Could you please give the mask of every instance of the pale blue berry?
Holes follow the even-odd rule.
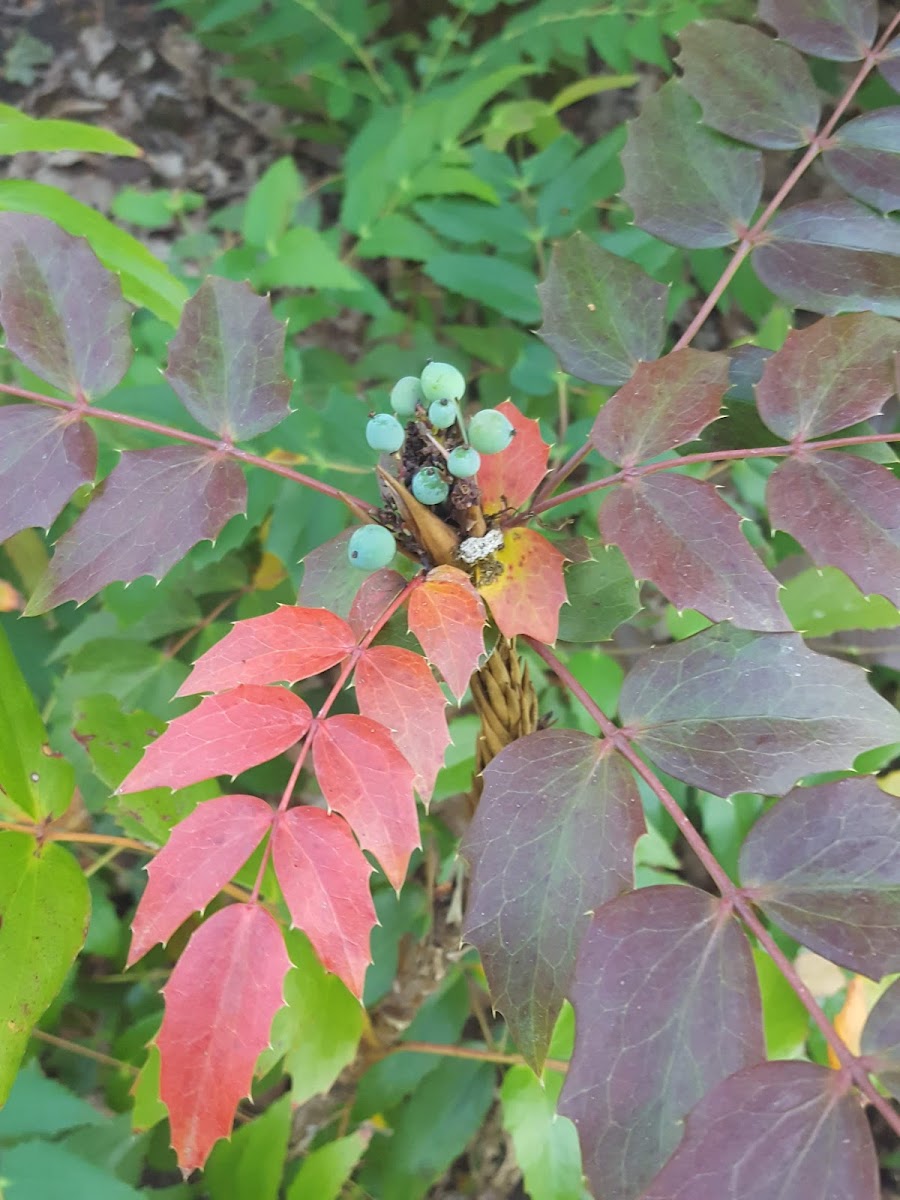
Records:
[[[400,449],[403,443],[405,435],[404,428],[394,415],[383,413],[370,418],[366,427],[366,439],[369,446],[373,449],[384,452],[392,453]]]
[[[447,399],[433,401],[428,410],[429,421],[434,428],[442,430],[451,427],[456,421],[458,417],[458,408],[455,401]]]
[[[393,534],[383,526],[372,524],[356,529],[348,542],[348,557],[352,565],[362,570],[372,571],[387,567],[393,559],[396,552],[396,542]]]
[[[477,412],[472,418],[468,427],[468,435],[471,446],[481,453],[489,455],[501,452],[509,446],[514,436],[514,429],[507,417],[496,409],[487,409]]]
[[[424,369],[421,376],[421,386],[426,402],[430,403],[439,400],[450,400],[457,401],[461,400],[465,392],[466,385],[464,376],[457,368],[450,364],[438,362],[431,362]]]
[[[407,376],[400,379],[394,386],[390,395],[390,404],[395,413],[401,417],[408,418],[413,416],[418,404],[423,404],[424,400],[420,378],[412,376]]]
[[[477,474],[481,463],[481,456],[473,447],[459,446],[450,452],[447,462],[448,469],[453,476],[460,478],[468,478]]]
[[[412,492],[416,499],[423,504],[433,506],[442,503],[447,497],[449,493],[449,486],[437,469],[433,467],[425,467],[417,472],[412,481]]]

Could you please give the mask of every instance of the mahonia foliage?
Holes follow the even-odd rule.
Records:
[[[702,1193],[728,1200],[873,1200],[878,1166],[859,1095],[893,1115],[869,1076],[900,1098],[900,990],[885,991],[862,1034],[863,1059],[843,1047],[807,994],[800,995],[837,1054],[837,1072],[808,1062],[767,1062],[751,935],[798,988],[798,980],[761,917],[833,962],[873,979],[900,970],[900,803],[852,768],[860,752],[900,741],[900,714],[871,688],[862,669],[810,649],[781,608],[779,583],[743,532],[741,517],[711,481],[673,468],[753,456],[778,460],[766,487],[771,526],[789,533],[819,566],[837,566],[863,590],[900,603],[900,483],[889,467],[864,455],[876,419],[897,390],[900,296],[896,235],[900,106],[841,120],[864,76],[875,69],[900,87],[900,40],[878,35],[876,0],[762,0],[759,17],[778,35],[713,19],[684,31],[679,77],[663,85],[629,127],[624,195],[640,228],[681,247],[729,247],[783,300],[819,315],[756,365],[755,411],[772,440],[747,448],[732,417],[740,356],[691,348],[693,327],[667,352],[666,287],[580,234],[558,246],[541,290],[542,337],[572,376],[618,389],[597,415],[588,445],[610,468],[602,479],[553,495],[569,468],[548,478],[548,449],[536,423],[505,402],[515,438],[437,506],[422,505],[409,489],[416,471],[441,465],[441,448],[419,410],[406,425],[403,448],[380,463],[381,508],[298,476],[394,534],[404,561],[364,577],[347,560],[348,531],[309,555],[298,603],[242,622],[199,658],[179,694],[202,698],[152,742],[118,791],[182,787],[290,754],[295,767],[277,810],[254,795],[228,794],[198,804],[155,857],[134,922],[129,965],[211,903],[256,851],[262,859],[251,898],[219,909],[195,930],[165,986],[160,1085],[182,1169],[198,1168],[230,1127],[269,1037],[290,964],[281,927],[259,890],[270,863],[291,924],[305,932],[324,966],[361,999],[374,924],[368,853],[398,891],[419,841],[416,795],[427,806],[449,741],[443,683],[459,701],[497,633],[529,646],[585,704],[600,733],[547,727],[510,744],[484,769],[483,795],[460,850],[472,870],[464,937],[479,950],[493,998],[524,1058],[540,1073],[565,998],[574,1004],[578,1036],[559,1107],[577,1125],[589,1185],[605,1200],[682,1200]],[[161,576],[188,550],[245,509],[248,454],[234,445],[273,428],[288,412],[282,327],[248,286],[209,278],[186,305],[164,374],[186,409],[212,436],[169,433],[171,445],[125,452],[61,538],[28,612],[90,597],[111,581]],[[0,536],[53,522],[76,489],[95,483],[97,448],[91,420],[116,420],[93,404],[121,380],[130,360],[129,314],[116,281],[85,246],[36,216],[0,216],[0,314],[9,352],[56,391],[0,408]],[[625,681],[615,727],[551,652],[563,620],[578,641],[609,637],[639,606],[633,579],[650,581],[676,608],[694,608],[713,624],[699,633],[640,655]],[[716,797],[751,791],[774,799],[743,844],[737,884],[720,868],[649,764]],[[634,848],[645,828],[638,781],[655,793],[706,865],[720,896],[679,884],[634,889]],[[540,523],[558,502],[600,491],[592,553],[564,569],[569,548]],[[845,99],[823,123],[820,96],[805,56],[863,64]],[[783,205],[793,183],[817,155],[843,198]],[[28,1028],[62,982],[59,970],[18,1000],[12,1055],[21,1054]],[[763,212],[763,150],[801,154],[787,184]],[[60,800],[35,802],[26,763],[9,799],[31,819],[61,811]],[[292,686],[330,670],[337,678],[315,714]],[[24,872],[35,839],[13,834],[2,851],[9,876]],[[302,769],[314,774],[325,807],[291,802]],[[402,609],[421,652],[396,643],[389,622]],[[59,929],[64,966],[77,949],[77,930]],[[352,681],[358,712],[330,712]],[[72,872],[43,854],[47,881]],[[839,778],[804,788],[803,778],[828,771]],[[462,553],[465,539],[479,539],[485,553]]]

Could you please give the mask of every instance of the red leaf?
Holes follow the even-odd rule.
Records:
[[[695,608],[714,621],[734,620],[741,627],[770,631],[785,630],[791,627],[777,600],[778,586],[741,532],[739,515],[719,496],[712,485],[685,476],[659,472],[614,489],[601,508],[599,519],[604,540],[618,544],[636,577],[652,581],[677,608]]]
[[[324,609],[292,606],[283,606],[270,613],[236,623],[230,632],[195,663],[191,674],[178,691],[179,696],[205,692],[219,692],[244,684],[292,683],[313,676],[345,659],[357,644],[353,631],[345,621]]]
[[[202,803],[188,816],[174,827],[169,840],[147,866],[149,881],[139,903],[132,926],[133,935],[126,966],[130,966],[157,943],[165,943],[189,916],[204,909],[247,860],[273,821],[273,811],[261,798],[240,794],[220,797]]]
[[[370,865],[359,848],[345,820],[340,816],[311,807],[291,808],[278,820],[273,837],[273,861],[277,878],[294,925],[307,935],[324,967],[338,976],[357,997],[361,999],[367,965],[371,962],[370,936],[377,919],[369,888]]]
[[[216,1141],[230,1135],[237,1104],[250,1093],[256,1061],[269,1043],[272,1020],[282,1006],[284,978],[291,965],[279,926],[265,910],[253,904],[235,904],[213,914],[193,935],[164,988],[165,1011],[157,1042],[161,1058],[160,1094],[169,1111],[173,1146],[184,1174],[202,1166]]]
[[[505,507],[518,508],[531,496],[546,474],[550,446],[542,440],[538,421],[524,417],[511,401],[505,400],[496,409],[507,417],[516,431],[513,440],[507,449],[497,454],[483,456],[477,478],[485,511],[499,510]]]
[[[504,566],[503,574],[493,581],[482,585],[480,589],[501,632],[509,639],[522,633],[549,644],[555,643],[558,634],[559,612],[567,597],[563,573],[564,555],[536,531],[521,526],[506,531],[504,545],[496,554],[496,560]]]
[[[395,745],[385,727],[363,716],[352,714],[342,714],[326,719],[317,726],[313,747],[315,771],[323,795],[329,807],[346,818],[363,847],[375,855],[392,885],[399,891],[404,880],[411,852],[420,845],[417,815],[413,791],[413,770]]]
[[[687,348],[674,352],[656,361],[639,364],[631,380],[615,393],[601,410],[592,428],[591,439],[600,454],[618,465],[630,466],[649,459],[693,439],[718,416],[722,398],[728,387],[729,362],[726,355]]]
[[[409,627],[424,649],[427,657],[440,671],[457,700],[461,699],[484,651],[483,628],[486,619],[483,601],[465,573],[453,567],[438,567],[430,572],[425,583],[412,593],[408,609]]]
[[[389,568],[385,568],[374,572],[365,579],[353,600],[348,619],[350,625],[357,638],[364,637],[407,583],[399,572]]]
[[[153,449],[125,452],[75,524],[58,540],[52,562],[29,602],[29,615],[40,613],[69,600],[82,602],[113,581],[130,582],[148,574],[159,580],[196,542],[217,537],[228,520],[246,508],[246,483],[240,466],[216,454],[190,446],[171,445]]]
[[[395,743],[414,769],[414,786],[426,804],[430,800],[438,772],[443,764],[446,748],[450,741],[445,713],[446,699],[424,659],[411,651],[394,646],[376,646],[364,651],[357,665],[354,679],[360,713],[389,728]]]
[[[310,709],[302,699],[283,688],[243,685],[227,692],[204,698],[196,708],[171,722],[165,732],[145,750],[142,760],[119,787],[118,793],[134,792],[164,785],[174,789],[222,774],[235,775],[276,756],[297,742],[308,729],[311,719]]]

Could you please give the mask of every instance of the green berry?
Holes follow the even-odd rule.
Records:
[[[407,376],[400,379],[394,386],[390,395],[390,403],[393,410],[401,417],[412,417],[418,404],[422,404],[424,400],[420,378],[412,376]]]
[[[417,472],[412,481],[412,492],[416,499],[423,504],[433,506],[442,503],[447,497],[449,493],[449,486],[435,467],[425,467]]]
[[[460,478],[468,478],[477,474],[481,463],[481,457],[477,450],[470,447],[460,446],[450,452],[447,462],[448,469],[453,476]]]
[[[443,430],[448,428],[454,424],[458,417],[458,408],[455,400],[445,399],[433,401],[428,410],[429,421],[434,428]]]
[[[421,385],[425,400],[429,403],[439,400],[448,400],[457,401],[461,400],[465,392],[465,379],[461,372],[451,364],[436,362],[431,362],[424,369],[421,376]]]
[[[392,453],[400,449],[403,443],[405,435],[404,428],[394,415],[383,413],[371,418],[366,427],[366,439],[369,446],[373,449],[385,452]]]
[[[468,428],[468,436],[472,447],[483,454],[493,454],[501,452],[510,445],[515,432],[513,426],[504,414],[493,408],[477,412],[470,421]]]
[[[388,566],[396,554],[396,542],[393,534],[383,526],[371,524],[355,530],[348,543],[348,557],[353,566],[366,571],[374,571]]]

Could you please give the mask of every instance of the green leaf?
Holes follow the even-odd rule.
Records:
[[[411,179],[407,190],[410,197],[461,195],[467,195],[491,204],[499,204],[500,200],[494,188],[473,172],[465,168],[452,166],[428,165],[415,173]]]
[[[287,230],[296,207],[300,200],[303,181],[291,157],[285,156],[271,164],[253,187],[247,199],[243,215],[242,232],[244,239],[253,246],[265,248],[270,254],[274,254],[277,241]]]
[[[563,88],[552,100],[550,106],[552,111],[556,113],[586,98],[609,91],[629,88],[634,86],[639,82],[640,76],[633,74],[589,75]]]
[[[0,104],[0,155],[9,155],[22,152],[46,152],[69,151],[120,155],[134,157],[142,155],[142,150],[132,142],[108,130],[75,121],[31,117],[8,105]]]
[[[576,1130],[571,1121],[556,1114],[556,1105],[564,1077],[559,1072],[547,1071],[542,1082],[524,1065],[515,1065],[506,1072],[500,1091],[504,1127],[512,1139],[517,1161],[523,1173],[525,1186],[531,1200],[589,1200],[582,1183],[581,1155]]]
[[[900,625],[900,611],[881,595],[865,596],[843,572],[834,567],[811,568],[792,577],[784,586],[780,594],[780,601],[794,628],[808,637],[827,637],[845,630],[890,628]]]
[[[280,1186],[291,1127],[292,1108],[290,1095],[284,1095],[251,1122],[235,1130],[230,1140],[217,1143],[204,1169],[204,1183],[211,1200],[278,1200]]]
[[[36,822],[47,815],[58,816],[69,806],[74,789],[74,773],[68,762],[51,754],[45,727],[4,632],[0,629],[0,790],[0,806],[12,810],[11,815],[19,817],[24,813]]]
[[[324,237],[313,228],[297,226],[289,230],[277,240],[270,260],[257,268],[253,274],[253,285],[258,288],[274,288],[278,287],[332,289],[350,291],[359,290],[363,285],[357,273],[343,263]]]
[[[564,571],[568,602],[561,610],[559,635],[563,640],[575,642],[596,642],[608,639],[617,627],[641,609],[638,587],[621,551],[612,546],[598,548],[599,558],[568,565]]]
[[[86,238],[103,264],[120,276],[123,292],[128,301],[146,307],[169,324],[176,325],[188,291],[165,265],[138,241],[91,208],[52,186],[25,180],[1,180],[0,185],[0,211],[32,213],[46,217],[73,235]]]
[[[154,1044],[148,1048],[147,1058],[139,1073],[132,1092],[134,1103],[132,1114],[132,1124],[135,1131],[149,1130],[168,1117],[168,1111],[160,1096],[160,1079],[161,1059],[158,1047]]]
[[[286,1194],[286,1200],[338,1200],[344,1186],[369,1143],[369,1136],[357,1131],[348,1136],[328,1143],[311,1152],[304,1159]]]
[[[356,254],[360,257],[370,258],[387,257],[417,261],[424,261],[439,253],[441,249],[440,243],[422,225],[401,213],[393,213],[385,216],[375,223],[357,245]]]
[[[140,1200],[146,1194],[136,1190],[114,1175],[66,1149],[61,1145],[41,1140],[31,1140],[16,1145],[3,1152],[3,1182],[10,1197],[38,1197],[42,1200],[71,1200],[75,1197],[88,1197],[92,1200]]]
[[[424,266],[425,273],[436,282],[466,298],[474,300],[522,324],[531,325],[539,318],[535,277],[524,268],[501,258],[486,255],[442,253],[428,260]]]
[[[800,1057],[804,1051],[809,1029],[808,1011],[767,952],[754,948],[753,955],[758,977],[763,1011],[763,1023],[768,1059],[780,1059]]]
[[[36,840],[22,833],[0,833],[0,958],[4,968],[0,980],[0,1105],[5,1101],[26,1048],[31,1030],[55,997],[86,936],[89,918],[89,890],[85,877],[73,856],[53,842],[39,846]]]
[[[0,1143],[37,1135],[53,1135],[88,1124],[94,1124],[103,1120],[102,1114],[86,1101],[69,1090],[56,1080],[46,1077],[41,1071],[36,1060],[32,1059],[18,1073],[6,1103],[0,1110]]]

